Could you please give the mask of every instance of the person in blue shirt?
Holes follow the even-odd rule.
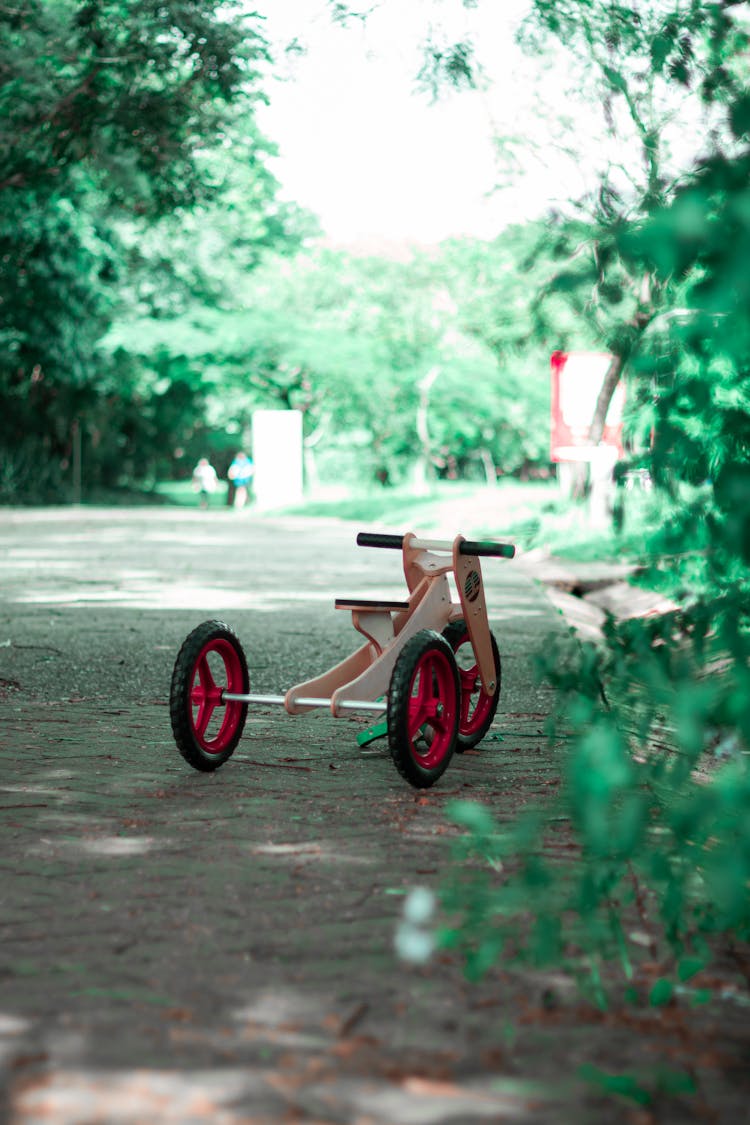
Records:
[[[252,460],[244,452],[239,451],[229,466],[228,477],[235,487],[233,505],[236,509],[242,509],[248,501],[249,488],[254,474],[254,468]]]

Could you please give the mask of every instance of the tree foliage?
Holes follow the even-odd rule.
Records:
[[[16,497],[28,486],[51,496],[69,459],[71,426],[77,417],[90,417],[92,463],[97,443],[128,444],[139,409],[114,371],[105,374],[96,347],[116,307],[129,263],[118,225],[126,215],[134,225],[209,199],[221,186],[203,158],[206,136],[220,144],[230,107],[241,99],[250,118],[265,49],[253,23],[217,0],[140,0],[128,5],[112,0],[31,0],[28,4],[0,6],[0,392],[4,406],[0,428],[4,495]]]
[[[561,266],[548,287],[566,294],[581,316],[593,322],[602,344],[613,356],[592,420],[591,441],[600,440],[612,394],[640,348],[644,333],[674,302],[674,276],[653,270],[648,262],[623,253],[624,234],[653,212],[669,204],[696,160],[725,147],[731,152],[735,141],[727,127],[727,101],[741,102],[743,45],[746,33],[725,6],[698,0],[656,0],[635,4],[598,0],[557,3],[535,0],[523,35],[530,50],[551,37],[562,45],[580,69],[582,89],[603,106],[610,152],[595,193],[577,204],[583,220],[577,237],[561,236],[557,247]],[[697,141],[686,150],[684,138],[688,131]]]
[[[303,411],[306,434],[324,461],[347,449],[357,478],[396,481],[405,475],[421,452],[434,473],[483,476],[495,466],[507,473],[546,458],[548,402],[546,349],[571,327],[567,308],[561,305],[548,339],[540,338],[532,308],[536,278],[551,265],[540,260],[524,285],[518,281],[539,231],[535,228],[508,230],[493,243],[463,239],[429,252],[409,252],[397,258],[366,256],[315,245],[293,254],[269,254],[255,270],[233,271],[227,242],[218,253],[227,284],[217,288],[208,303],[200,285],[167,315],[155,318],[145,306],[138,318],[123,316],[104,341],[111,350],[129,348],[145,371],[180,370],[206,397],[207,414],[215,426],[240,436],[248,427],[252,410],[259,405]],[[418,430],[417,412],[426,409],[426,449]],[[435,377],[426,402],[422,403],[422,381],[433,372]],[[195,263],[186,246],[182,270]]]
[[[295,253],[316,228],[310,217],[281,202],[267,162],[274,149],[262,138],[252,114],[267,53],[253,18],[240,18],[244,5],[146,0],[126,7],[114,2],[59,1],[0,11],[7,34],[0,49],[0,111],[4,125],[0,151],[0,391],[8,407],[0,424],[3,498],[58,495],[71,477],[72,433],[80,422],[88,483],[108,485],[184,470],[194,456],[211,448],[221,464],[223,447],[242,441],[253,408],[263,404],[303,410],[307,436],[324,457],[345,445],[362,476],[395,481],[420,451],[438,474],[513,471],[546,455],[545,343],[532,340],[527,298],[537,281],[531,278],[520,303],[515,284],[528,239],[518,231],[495,249],[472,242],[406,261],[375,260],[324,250]],[[421,380],[436,366],[441,373],[427,405],[427,438],[417,435]],[[534,390],[525,404],[517,393],[522,383]]]
[[[725,124],[714,143],[670,189],[645,196],[633,220],[621,223],[612,235],[620,269],[653,279],[664,301],[630,356],[640,402],[641,462],[654,476],[658,517],[644,583],[667,590],[681,608],[661,618],[608,623],[603,645],[551,640],[539,662],[561,699],[555,734],[566,736],[561,794],[544,809],[536,808],[509,828],[496,824],[489,811],[470,804],[457,807],[454,814],[465,830],[462,864],[443,895],[454,921],[442,939],[463,952],[472,975],[487,971],[498,959],[564,965],[579,976],[599,1004],[607,1004],[602,962],[619,966],[631,1000],[658,1005],[666,1002],[712,960],[717,934],[727,945],[750,938],[750,796],[748,698],[750,683],[750,417],[747,388],[750,371],[750,306],[746,260],[750,245],[750,123],[745,82],[748,25],[739,5],[600,5],[581,2],[539,6],[555,32],[566,35],[603,12],[636,38],[616,41],[626,67],[629,42],[640,48],[638,13],[647,8],[675,19],[658,52],[653,41],[648,63],[680,86],[694,78],[692,62],[701,51],[700,96],[721,107]],[[560,865],[560,848],[575,848],[579,863]],[[606,42],[613,25],[603,20],[592,43]],[[662,979],[653,984],[653,964],[661,966]]]
[[[4,5],[0,11],[3,44],[0,59],[0,104],[4,125],[0,166],[0,190],[11,188],[58,196],[61,185],[86,175],[106,187],[110,201],[140,212],[171,210],[199,199],[211,186],[199,172],[195,155],[201,136],[218,134],[224,119],[224,106],[258,79],[257,64],[266,52],[256,29],[244,20],[226,17],[240,6],[190,0],[69,0],[33,0],[21,6]]]

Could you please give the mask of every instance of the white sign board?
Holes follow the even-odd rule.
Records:
[[[591,460],[595,453],[589,439],[589,432],[597,400],[612,359],[609,353],[558,352],[551,355],[551,459],[558,462]],[[623,454],[622,429],[625,394],[624,384],[620,382],[616,388],[609,406],[602,439],[604,444],[615,447],[619,456]]]
[[[303,498],[303,468],[302,413],[296,410],[256,410],[252,418],[252,452],[255,470],[253,484],[256,507],[260,509],[280,508],[300,503]]]

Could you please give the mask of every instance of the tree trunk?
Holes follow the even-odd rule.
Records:
[[[597,399],[596,405],[589,431],[589,437],[592,444],[597,445],[602,440],[607,414],[611,401],[620,379],[623,367],[623,356],[615,354],[612,358]]]
[[[487,486],[494,487],[497,483],[497,475],[495,465],[490,452],[486,447],[481,447],[478,452],[484,469]]]
[[[613,396],[622,375],[624,366],[638,346],[641,338],[657,313],[659,288],[647,272],[641,281],[637,310],[629,323],[627,340],[618,352],[613,355],[599,394],[589,431],[589,437],[592,445],[598,445],[602,438],[608,410]]]

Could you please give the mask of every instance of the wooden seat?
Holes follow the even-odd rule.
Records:
[[[353,599],[337,598],[335,601],[335,609],[342,609],[378,612],[395,612],[408,610],[409,606],[408,601],[387,601],[363,599]]]

